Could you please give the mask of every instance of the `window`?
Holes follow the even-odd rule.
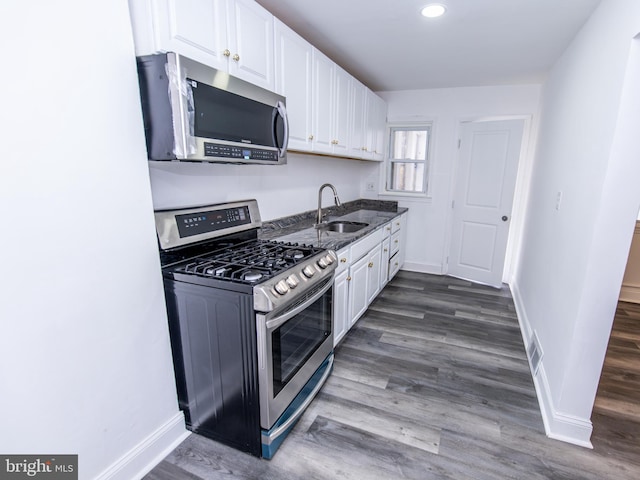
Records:
[[[418,126],[392,126],[390,130],[389,153],[387,163],[386,191],[391,192],[422,193],[426,195],[427,191],[429,142],[431,133],[431,125],[420,125]]]

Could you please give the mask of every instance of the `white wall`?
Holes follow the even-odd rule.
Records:
[[[377,171],[377,163],[322,156],[314,156],[288,152],[288,163],[284,165],[238,165],[162,162],[153,162],[150,170],[154,207],[160,209],[189,206],[253,198],[257,199],[262,219],[269,220],[317,208],[319,186],[328,182],[335,186],[342,202],[360,198],[363,181],[370,173]],[[324,206],[333,205],[333,197],[326,192],[322,202]]]
[[[635,0],[604,0],[552,70],[543,88],[540,129],[521,254],[513,289],[526,340],[535,332],[539,338],[544,356],[536,381],[548,435],[588,446],[591,432],[590,417],[640,200],[637,180],[640,176],[640,147],[636,129],[640,122],[640,95],[636,93],[640,78],[640,56],[637,45],[631,50],[633,38],[640,30],[640,3]],[[557,192],[563,192],[560,210],[555,209]]]
[[[0,280],[0,385],[0,452],[7,454],[79,454],[79,478],[132,478],[185,433],[182,415],[178,410],[155,233],[132,38],[126,0],[81,1],[67,0],[54,2],[3,2],[0,8],[0,36],[4,50],[0,85],[3,150],[0,162],[0,201],[2,269]]]
[[[531,118],[531,129],[527,132],[528,138],[534,139],[540,89],[539,85],[510,86],[454,88],[379,93],[388,103],[388,119],[389,123],[428,121],[433,121],[432,170],[430,177],[431,187],[431,198],[424,198],[378,195],[377,198],[398,200],[400,205],[409,208],[407,250],[405,268],[432,273],[445,273],[445,261],[448,251],[448,223],[450,219],[453,182],[458,151],[459,122],[490,117],[518,116]],[[528,152],[521,167],[512,216],[512,236],[518,236],[518,226],[521,221],[524,203],[523,198],[526,194],[526,184],[522,179],[526,178],[527,164],[532,155]],[[370,178],[379,183],[381,190],[384,186],[384,171],[379,179],[377,170]]]

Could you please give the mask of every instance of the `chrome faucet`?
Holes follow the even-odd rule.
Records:
[[[318,204],[317,217],[316,226],[322,224],[322,192],[325,187],[329,187],[332,189],[334,196],[334,201],[336,206],[340,206],[341,204],[335,187],[332,184],[326,183],[320,187],[318,195]]]

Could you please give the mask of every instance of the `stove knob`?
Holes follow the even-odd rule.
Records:
[[[307,278],[311,278],[315,273],[315,271],[312,265],[307,265],[302,271],[302,272]]]
[[[321,258],[317,261],[318,266],[323,269],[327,268],[328,264],[325,257]]]
[[[325,257],[325,259],[328,265],[330,265],[334,263],[334,259],[331,255],[327,254]]]
[[[282,295],[286,294],[289,290],[289,288],[287,284],[284,280],[280,280],[274,287],[274,288],[278,294]]]
[[[296,288],[299,283],[299,281],[296,276],[297,275],[293,274],[286,278],[286,283],[290,289],[292,289]]]

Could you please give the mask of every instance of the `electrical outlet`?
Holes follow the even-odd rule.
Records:
[[[367,182],[366,186],[366,190],[369,191],[373,191],[375,190],[375,186],[374,182]]]

